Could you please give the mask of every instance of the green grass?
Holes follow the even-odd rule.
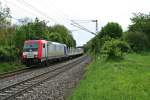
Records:
[[[17,62],[10,62],[8,63],[4,62],[6,63],[0,63],[0,74],[8,72],[13,71],[24,68],[24,67],[21,63]]]
[[[87,68],[87,72],[85,74],[84,79],[80,81],[79,85],[77,87],[73,92],[72,96],[71,96],[67,99],[72,100],[150,100],[150,53],[148,54],[131,54],[127,55],[125,59],[121,61],[108,61],[106,62],[101,60],[103,59],[99,58],[98,58],[91,63]]]

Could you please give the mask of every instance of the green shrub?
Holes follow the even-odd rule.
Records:
[[[112,39],[114,38],[110,39],[112,40],[106,41],[105,42],[101,49],[101,54],[107,57],[108,59],[113,58],[123,58],[124,53],[129,52],[130,48],[128,44],[124,41],[123,41],[116,39]]]
[[[121,38],[122,36],[122,28],[118,23],[112,22],[107,23],[103,28],[102,26],[102,28],[98,35],[101,37],[103,37],[107,36],[113,38]]]
[[[143,33],[141,32],[128,32],[124,34],[124,37],[125,39],[128,43],[133,51],[137,52],[142,51],[147,49],[149,44],[147,36]]]
[[[0,60],[1,62],[10,61],[16,58],[17,53],[15,48],[7,46],[3,46],[5,47],[0,47]]]

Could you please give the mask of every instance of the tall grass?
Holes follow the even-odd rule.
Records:
[[[19,62],[3,62],[1,63],[0,64],[0,74],[3,73],[13,71],[24,68],[26,67]]]
[[[79,85],[77,87],[74,91],[72,95],[67,99],[72,100],[150,100],[150,54],[128,54],[125,59],[121,61],[113,61],[113,60],[105,62],[102,58],[96,58],[87,68],[88,70],[85,75],[84,79],[80,81]]]

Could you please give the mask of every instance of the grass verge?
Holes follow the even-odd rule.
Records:
[[[71,100],[150,100],[150,53],[148,54],[128,54],[124,60],[118,61],[106,61],[108,62],[102,61],[104,60],[100,58],[96,58],[87,68],[88,69],[83,80],[81,80],[79,84],[72,94],[68,99]]]
[[[18,62],[2,62],[4,63],[0,63],[0,74],[2,74],[8,72],[14,71],[20,69],[25,68],[25,66]]]

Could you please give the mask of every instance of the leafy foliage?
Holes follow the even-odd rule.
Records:
[[[10,15],[10,9],[7,7],[2,7],[1,1],[0,3],[0,29],[3,29],[1,28],[8,26],[6,25],[10,25],[10,19],[9,21]]]
[[[102,37],[106,37],[107,36],[113,38],[121,38],[122,36],[122,29],[120,25],[117,23],[111,22],[106,25],[107,26],[102,27],[101,31],[99,32],[99,36]]]
[[[14,33],[15,29],[12,25],[11,27],[11,22],[10,17],[11,19],[10,13],[10,9],[7,7],[3,7],[1,3],[0,4],[0,61],[9,61],[16,57],[15,54],[16,56],[16,51],[15,51],[13,43],[14,43],[12,40],[14,36],[13,31]]]
[[[0,62],[9,61],[10,61],[16,58],[17,56],[17,51],[14,47],[4,46],[6,47],[0,47]],[[13,51],[12,50],[13,47]]]
[[[63,43],[61,42],[63,42],[60,34],[55,32],[51,32],[48,37],[49,40],[50,38],[50,41],[57,42]]]
[[[11,33],[10,33],[13,28],[10,28],[10,9],[7,7],[3,7],[1,3],[0,1],[0,42],[1,40],[0,45],[6,44],[4,45],[7,45],[8,41],[7,42],[7,38],[10,38]]]
[[[150,12],[149,14],[137,13],[138,14],[134,14],[134,15],[131,19],[132,23],[129,27],[129,30],[123,34],[122,35],[122,30],[121,26],[117,23],[111,22],[105,25],[98,34],[85,45],[86,51],[94,52],[94,54],[100,53],[98,52],[102,50],[107,47],[109,48],[109,45],[111,49],[111,45],[115,45],[116,44],[111,44],[111,38],[123,40],[124,39],[130,46],[133,51],[137,52],[147,50],[149,50],[150,46]],[[113,49],[115,50],[111,52],[119,52],[119,49],[115,48]],[[110,44],[109,42],[110,40]],[[119,53],[118,54],[119,56]],[[121,53],[120,54],[121,56]]]
[[[110,39],[112,40],[106,41],[105,42],[101,49],[101,53],[102,55],[106,55],[108,59],[113,58],[122,58],[124,53],[129,51],[129,47],[130,48],[128,44],[126,42],[116,39],[112,39],[114,38]]]
[[[22,46],[25,40],[32,39],[44,39],[56,42],[58,42],[66,44],[70,47],[75,47],[76,43],[76,42],[71,34],[65,26],[61,25],[56,25],[48,27],[49,26],[47,26],[45,21],[39,21],[39,20],[37,17],[34,22],[32,22],[26,23],[21,26],[18,27],[15,33],[15,45],[19,50],[20,54],[22,51]]]
[[[150,33],[150,27],[149,29],[150,25],[150,13],[148,14],[138,13],[136,14],[135,12],[133,18],[131,18],[132,23],[133,24],[129,26],[129,31],[138,31],[146,33],[150,36],[150,34],[147,33]]]
[[[75,47],[76,46],[76,42],[73,37],[71,33],[65,26],[61,25],[55,25],[51,27],[48,27],[49,33],[51,34],[47,34],[50,35],[50,38],[48,39],[52,40],[56,40],[52,38],[51,33],[53,34],[56,33],[57,36],[53,36],[54,38],[59,37],[60,37],[62,38],[58,40],[58,42],[61,41],[61,43],[67,44],[69,47]]]
[[[100,32],[97,34],[99,35],[97,35],[92,39],[88,42],[87,43],[85,46],[86,51],[93,52],[95,54],[96,54],[100,53],[101,49],[103,46],[105,42],[106,41],[110,41],[112,37],[113,38],[117,39],[122,38],[122,29],[120,25],[117,23],[111,22],[109,23],[103,27],[102,28]]]
[[[25,40],[33,39],[35,40],[40,39],[44,39],[48,40],[62,43],[67,44],[67,46],[71,47],[75,47],[76,46],[76,42],[73,37],[71,33],[65,26],[61,25],[47,26],[47,24],[45,20],[41,21],[37,18],[33,21],[28,18],[27,17],[23,19],[19,19],[19,25],[15,26],[13,26],[12,27],[10,17],[11,19],[10,13],[10,9],[7,7],[3,7],[0,2],[0,42],[0,60],[4,58],[8,58],[12,57],[16,55],[21,55],[23,46]],[[15,49],[15,52],[11,52],[14,51]],[[11,55],[14,54],[13,56]]]
[[[126,32],[124,35],[125,40],[128,42],[133,51],[137,52],[145,50],[148,48],[148,44],[149,44],[148,38],[144,33],[140,32]]]
[[[88,51],[88,49],[89,49],[89,52],[93,52],[94,54],[101,53],[99,51],[100,50],[100,45],[99,44],[100,43],[100,40],[98,39],[98,37],[95,37],[91,39],[87,44],[85,48]],[[89,49],[90,48],[90,49]]]
[[[134,15],[131,19],[132,23],[129,27],[128,33],[127,31],[124,38],[125,38],[125,39],[130,45],[133,50],[134,51],[138,52],[140,51],[147,50],[150,46],[150,27],[149,29],[150,25],[150,13],[148,14],[138,13],[134,13]]]

